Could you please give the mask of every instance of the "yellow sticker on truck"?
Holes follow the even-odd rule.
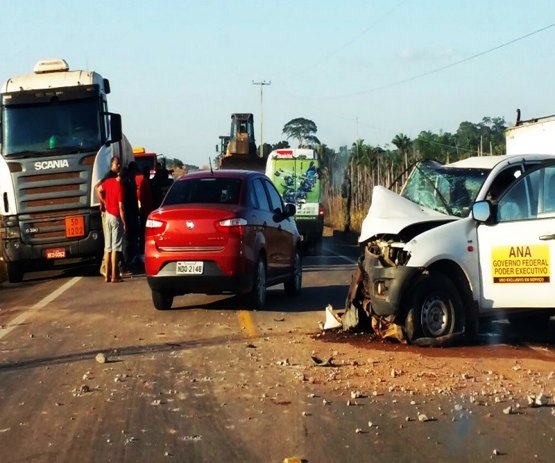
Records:
[[[545,244],[539,244],[537,245],[525,245],[503,246],[496,247],[492,249],[492,274],[494,283],[550,283],[550,270],[549,245]]]

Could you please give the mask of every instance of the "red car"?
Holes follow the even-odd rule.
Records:
[[[145,240],[145,263],[147,279],[155,308],[161,310],[170,309],[175,296],[190,293],[218,294],[231,293],[243,295],[250,308],[261,308],[266,302],[266,287],[283,283],[287,295],[298,295],[302,285],[301,240],[294,218],[295,205],[285,203],[269,178],[258,172],[238,170],[198,171],[184,176],[172,185],[160,207],[149,215],[146,225]]]

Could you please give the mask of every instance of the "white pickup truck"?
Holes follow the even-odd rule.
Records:
[[[381,186],[374,187],[371,207],[363,223],[359,242],[365,246],[349,292],[343,323],[344,329],[352,328],[364,317],[370,318],[375,331],[394,326],[398,337],[413,343],[428,343],[476,330],[482,317],[548,317],[555,314],[555,280],[551,264],[555,259],[555,155],[505,155],[474,157],[445,165],[430,160],[417,163],[399,195]]]

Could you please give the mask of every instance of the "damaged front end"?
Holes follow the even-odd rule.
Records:
[[[406,245],[415,237],[431,229],[458,219],[447,213],[442,201],[438,201],[438,207],[427,207],[410,199],[397,194],[381,186],[376,186],[373,191],[372,205],[363,223],[359,241],[364,247],[353,276],[346,300],[346,309],[342,319],[343,330],[358,329],[372,331],[381,338],[391,338],[406,343],[406,334],[404,330],[404,319],[407,314],[403,299],[415,277],[426,270],[408,265],[411,257]]]
[[[399,318],[402,297],[407,285],[420,269],[406,266],[410,256],[404,248],[405,244],[392,238],[380,237],[368,241],[357,263],[357,268],[353,274],[346,301],[346,309],[342,319],[343,330],[359,329],[372,331],[381,338],[391,338],[403,342],[407,342]]]

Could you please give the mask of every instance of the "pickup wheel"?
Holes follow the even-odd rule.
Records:
[[[291,278],[284,282],[284,289],[287,296],[295,296],[299,294],[301,290],[302,284],[302,264],[300,252],[296,249],[293,265]]]
[[[439,273],[432,272],[427,275],[423,275],[413,288],[410,300],[409,311],[405,321],[405,330],[409,343],[421,338],[437,338],[463,331],[464,323],[464,312],[461,298],[457,289],[449,278]]]
[[[262,309],[266,302],[266,266],[264,258],[260,256],[255,267],[253,279],[253,286],[250,292],[246,296],[246,301],[250,309]]]
[[[171,309],[174,297],[157,290],[152,290],[152,298],[154,306],[158,310],[167,310]]]

